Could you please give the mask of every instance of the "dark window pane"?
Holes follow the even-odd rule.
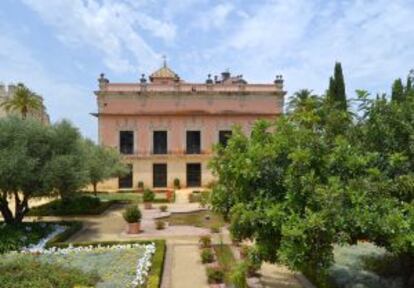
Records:
[[[133,165],[131,164],[127,164],[128,173],[125,175],[121,177],[119,177],[119,188],[123,189],[124,188],[132,188],[133,184]]]
[[[222,146],[226,147],[229,139],[232,135],[232,131],[230,130],[221,130],[223,131],[219,131],[219,142],[221,146],[222,144]]]
[[[120,131],[120,152],[123,154],[133,154],[134,142],[134,135],[133,131]]]
[[[201,164],[199,163],[190,163],[192,164],[187,164],[187,186],[190,187],[201,187]]]
[[[200,131],[187,131],[187,142],[186,153],[189,154],[200,154],[201,150],[201,142]]]
[[[154,131],[153,136],[153,153],[156,154],[167,154],[167,131]]]
[[[167,164],[153,164],[153,187],[167,187]]]

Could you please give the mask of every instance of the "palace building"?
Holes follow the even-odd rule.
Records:
[[[278,75],[273,83],[265,84],[248,84],[241,75],[233,76],[228,72],[223,72],[220,77],[216,76],[212,79],[210,75],[204,83],[192,83],[186,82],[170,69],[164,61],[164,65],[149,76],[148,81],[143,74],[137,83],[112,83],[101,73],[99,80],[99,90],[95,91],[97,97],[98,113],[92,114],[98,117],[99,144],[117,148],[130,169],[130,174],[118,179],[112,179],[101,184],[100,189],[107,190],[137,189],[140,181],[146,187],[164,189],[173,187],[175,179],[179,179],[181,187],[198,187],[207,185],[215,179],[207,167],[212,154],[213,145],[219,143],[225,146],[234,125],[239,125],[245,133],[249,133],[256,119],[273,119],[283,112],[284,94],[282,76]]]

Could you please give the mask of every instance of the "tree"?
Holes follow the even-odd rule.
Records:
[[[404,103],[389,101],[385,97],[369,98],[365,91],[357,91],[362,100],[360,116],[344,112],[351,121],[343,121],[343,129],[332,133],[332,126],[339,127],[330,120],[340,113],[329,105],[318,105],[319,98],[312,99],[307,109],[297,109],[273,123],[260,121],[256,123],[250,137],[246,137],[241,131],[236,129],[226,148],[217,150],[211,164],[214,173],[218,178],[217,189],[213,189],[212,204],[214,209],[229,216],[231,220],[230,230],[235,239],[249,239],[255,242],[262,258],[269,261],[277,261],[287,264],[291,269],[303,271],[315,281],[319,287],[324,287],[319,278],[324,276],[333,261],[333,244],[356,243],[359,239],[369,240],[393,253],[401,261],[406,277],[405,282],[408,288],[414,280],[410,273],[414,268],[414,209],[412,204],[414,200],[414,157],[413,139],[414,131],[414,99],[406,99]]]
[[[46,168],[48,163],[53,155],[51,148],[51,134],[50,128],[41,125],[39,122],[31,120],[22,120],[14,117],[0,118],[0,206],[0,210],[6,223],[20,223],[29,210],[28,202],[31,198],[49,196],[51,193],[51,186],[44,180],[51,171]],[[14,200],[15,204],[15,209],[14,213],[10,210],[9,203],[10,199]]]
[[[392,101],[401,102],[403,101],[405,97],[404,92],[404,87],[401,78],[395,80],[392,86],[392,92],[391,97]]]
[[[33,92],[23,84],[19,83],[16,88],[14,94],[9,98],[4,101],[0,105],[4,107],[6,111],[10,112],[13,111],[18,111],[23,119],[26,119],[29,112],[32,111],[39,111],[42,107],[42,102],[40,97]]]
[[[312,101],[318,98],[316,95],[314,95],[312,90],[305,89],[301,89],[293,94],[288,104],[288,110],[290,111],[294,111],[304,109],[309,109],[309,104],[314,103],[316,102]]]
[[[342,110],[345,111],[347,110],[347,103],[344,78],[341,63],[337,62],[335,64],[334,72],[334,76],[330,78],[329,87],[327,93],[327,97],[328,103],[329,103]]]
[[[89,180],[93,187],[93,190],[96,196],[97,190],[97,184],[109,178],[122,175],[127,172],[126,168],[120,161],[120,155],[116,150],[112,148],[102,147],[95,144],[91,140],[86,140],[84,144],[87,154],[87,158],[88,172]]]
[[[71,125],[68,121],[64,120],[53,125],[52,134],[52,143],[51,143],[54,154],[52,159],[48,162],[47,169],[53,172],[48,174],[47,180],[61,198],[64,204],[73,196],[73,193],[77,191],[88,183],[89,179],[88,174],[87,156],[84,147],[83,139],[78,130]]]

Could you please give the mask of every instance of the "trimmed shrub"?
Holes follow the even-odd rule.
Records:
[[[222,268],[220,267],[207,267],[207,271],[208,283],[211,284],[219,284],[224,282],[224,276],[225,274]]]
[[[131,205],[127,207],[123,214],[123,217],[127,223],[136,223],[140,221],[142,217],[142,216],[141,212],[137,206],[138,205]]]
[[[143,201],[146,202],[153,202],[155,198],[155,193],[150,189],[146,188],[144,191],[143,196]]]
[[[180,189],[181,188],[180,181],[178,178],[175,178],[173,184],[175,189]]]
[[[214,254],[212,250],[210,249],[203,249],[201,253],[201,260],[203,264],[210,263],[212,263],[214,260]]]
[[[211,236],[209,235],[203,235],[202,237],[201,235],[199,241],[201,248],[207,248],[211,247],[212,239],[211,241]]]
[[[221,229],[222,228],[218,225],[215,225],[211,227],[210,230],[211,233],[220,233]]]
[[[157,230],[161,230],[165,229],[165,222],[161,220],[158,220],[154,223],[156,224],[156,228]]]
[[[161,212],[166,212],[168,210],[168,206],[166,205],[161,205],[159,208]]]

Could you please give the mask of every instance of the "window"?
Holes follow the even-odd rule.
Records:
[[[153,134],[153,153],[156,154],[167,154],[167,131],[154,131]]]
[[[187,187],[201,187],[201,164],[199,163],[191,163],[187,164]]]
[[[167,187],[167,164],[153,164],[153,186],[154,188],[159,187]]]
[[[219,131],[219,143],[224,147],[226,147],[229,139],[230,139],[232,135],[232,131],[230,130],[221,130],[223,131]]]
[[[120,176],[118,180],[119,182],[119,188],[121,189],[132,188],[133,186],[133,165],[131,164],[127,164],[128,173],[125,175],[121,177]]]
[[[187,140],[186,145],[187,143],[186,152],[188,154],[200,154],[201,152],[201,142],[200,131],[187,131]]]
[[[120,131],[120,138],[119,136],[120,141],[119,145],[120,149],[120,153],[125,154],[133,154],[134,144],[134,135],[133,131]]]

